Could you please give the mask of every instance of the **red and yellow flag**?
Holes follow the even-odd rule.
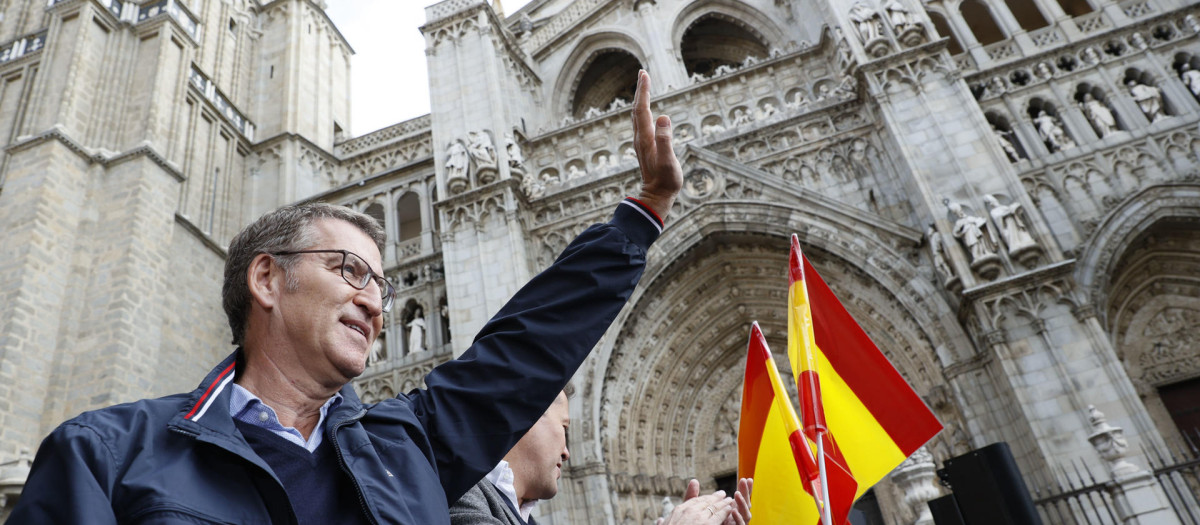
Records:
[[[833,523],[843,525],[853,502],[943,428],[939,422],[844,308],[799,250],[798,239],[793,235],[789,282],[788,324],[789,356],[800,399],[801,433],[783,425],[776,427],[761,415],[781,404],[792,410],[785,393],[768,399],[762,386],[751,385],[752,376],[779,376],[772,361],[762,359],[755,347],[757,325],[752,329],[739,438],[739,477],[756,477],[752,503],[755,522],[761,525],[775,523],[819,524],[819,511],[809,498],[819,497],[820,488],[816,483],[816,440],[819,430],[824,438],[825,463]],[[807,455],[812,463],[808,467],[792,459]],[[794,436],[801,437],[805,443],[790,450]],[[790,466],[795,472],[781,472]]]

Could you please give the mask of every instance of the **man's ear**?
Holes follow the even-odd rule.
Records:
[[[250,293],[254,301],[265,310],[270,310],[274,305],[278,296],[286,285],[286,280],[282,268],[276,264],[272,256],[265,254],[258,254],[251,262],[247,271],[247,282]]]

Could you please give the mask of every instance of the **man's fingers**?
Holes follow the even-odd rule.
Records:
[[[697,479],[693,479],[688,482],[684,495],[684,501],[697,497],[699,495],[700,485]]]

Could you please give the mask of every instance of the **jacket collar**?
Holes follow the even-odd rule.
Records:
[[[185,405],[172,419],[169,425],[192,434],[206,434],[210,432],[232,437],[238,435],[229,410],[230,386],[244,366],[244,349],[238,348],[211,370],[200,384],[189,396]],[[340,392],[344,399],[336,410],[326,418],[325,431],[333,424],[360,416],[362,411],[362,404],[352,384],[346,384]]]

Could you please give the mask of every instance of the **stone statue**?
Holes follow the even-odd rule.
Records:
[[[706,137],[725,132],[726,128],[719,123],[715,123],[713,124],[703,125],[701,130],[703,135]],[[626,151],[631,151],[631,149]]]
[[[1188,63],[1184,63],[1181,67],[1180,76],[1181,80],[1184,84],[1191,92],[1195,97],[1200,98],[1200,72],[1192,68]]]
[[[1074,148],[1076,144],[1066,133],[1057,118],[1048,114],[1044,110],[1038,112],[1038,116],[1033,119],[1036,128],[1040,136],[1046,143],[1051,152],[1059,151]]]
[[[987,258],[994,257],[996,249],[994,243],[994,239],[988,236],[991,232],[985,219],[980,217],[967,215],[960,204],[955,201],[948,205],[951,212],[958,218],[954,226],[953,235],[964,243],[973,263]]]
[[[752,116],[746,111],[743,108],[739,107],[734,110],[732,121],[732,125],[736,127],[739,126],[750,123],[752,120]]]
[[[496,156],[493,144],[489,135],[485,132],[475,132],[469,132],[470,143],[468,146],[468,152],[479,167],[494,167],[496,163]]]
[[[662,510],[661,517],[665,519],[667,517],[672,513],[675,507],[670,497],[664,497],[662,500]]]
[[[568,166],[567,175],[566,180],[572,180],[586,175],[586,172],[579,168],[578,164],[572,164]]]
[[[455,140],[450,143],[447,150],[446,170],[448,179],[454,179],[459,178],[464,179],[467,177],[468,163],[467,152],[460,141]]]
[[[1035,65],[1035,72],[1039,78],[1046,79],[1053,77],[1053,72],[1050,68],[1049,65],[1044,62],[1040,62]]]
[[[862,2],[857,2],[850,10],[848,16],[854,23],[861,40],[864,43],[880,38],[881,34],[879,17],[875,10]]]
[[[1095,99],[1090,93],[1085,93],[1082,103],[1083,112],[1088,119],[1096,129],[1102,139],[1117,130],[1117,124],[1114,116],[1111,110],[1100,101]]]
[[[636,151],[631,147],[627,147],[623,153],[622,158],[622,162],[633,160],[631,161],[637,161]]]
[[[1036,245],[1020,215],[1021,205],[1017,201],[1006,205],[1001,205],[994,195],[984,195],[985,204],[990,208],[990,214],[995,224],[999,227],[1001,236],[1008,247],[1009,253],[1014,253]]]
[[[759,112],[758,118],[761,120],[767,119],[773,116],[777,113],[777,108],[771,102],[767,101],[768,102],[764,102]]]
[[[889,0],[882,6],[885,12],[889,21],[897,34],[914,25],[914,20],[912,16],[909,12],[899,0]]]
[[[785,106],[792,110],[796,110],[801,108],[809,103],[806,97],[802,91],[797,91],[791,101],[785,102]]]
[[[505,147],[508,158],[509,165],[511,169],[524,171],[524,158],[519,145],[511,133],[505,133]]]
[[[609,154],[601,153],[596,156],[594,163],[594,169],[598,172],[603,172],[609,168],[611,164]]]
[[[1097,64],[1102,60],[1095,48],[1090,46],[1084,49],[1082,56],[1085,62],[1093,65]]]
[[[991,127],[993,134],[997,141],[997,142],[1005,152],[1011,162],[1015,162],[1020,160],[1020,155],[1006,133],[1000,130],[992,123]]]
[[[368,354],[367,365],[371,366],[379,362],[385,357],[383,352],[385,339],[381,333],[373,343]]]
[[[954,271],[950,265],[946,256],[945,247],[941,234],[932,224],[926,232],[935,269],[941,278],[941,282],[944,283],[955,277]]]
[[[1130,93],[1139,107],[1151,122],[1156,122],[1166,116],[1163,111],[1162,93],[1160,89],[1154,86],[1150,86],[1142,83],[1135,79],[1131,78],[1125,81],[1128,88],[1129,86]]]
[[[608,105],[607,111],[614,111],[622,108],[628,106],[629,102],[623,98],[617,97]]]
[[[445,342],[449,342],[451,340],[450,319],[449,309],[447,304],[442,304],[440,308],[441,324]]]
[[[408,323],[409,335],[408,341],[410,354],[425,351],[425,322],[423,318],[423,308],[417,307],[414,311],[413,319]]]

